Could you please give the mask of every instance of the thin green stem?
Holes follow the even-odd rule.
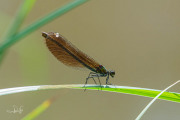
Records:
[[[5,41],[10,38],[13,38],[13,35],[15,35],[17,31],[18,31],[22,24],[24,20],[32,8],[34,4],[36,1],[37,0],[24,0],[24,1],[19,8],[18,12],[17,10],[16,16],[13,21],[9,27],[8,31],[6,32],[3,40]]]
[[[19,9],[16,14],[16,16],[13,21],[9,27],[9,28],[5,34],[2,39],[3,43],[0,44],[0,46],[3,46],[3,44],[7,43],[5,42],[11,39],[13,39],[13,37],[17,32],[21,26],[24,20],[28,14],[29,12],[32,8],[36,0],[24,0],[24,1],[19,8]],[[0,52],[0,63],[1,63],[6,53],[5,49],[1,49]]]
[[[0,51],[6,50],[8,48],[16,42],[29,34],[34,31],[51,21],[67,12],[71,10],[79,5],[83,4],[85,2],[89,0],[76,0],[72,2],[71,2],[57,10],[53,12],[39,20],[38,20],[31,25],[26,28],[18,33],[14,36],[10,38],[3,42],[0,46]]]
[[[163,93],[175,85],[180,82],[180,80],[178,80],[178,81],[169,86],[162,91],[149,103],[141,112],[135,120],[140,120],[141,118],[150,107]]]

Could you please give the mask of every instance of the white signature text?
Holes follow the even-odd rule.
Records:
[[[23,111],[23,106],[19,106],[13,105],[13,106],[12,110],[7,110],[8,113],[15,113],[13,114],[17,113],[21,114]]]

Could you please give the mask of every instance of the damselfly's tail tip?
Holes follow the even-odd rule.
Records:
[[[42,36],[46,38],[48,35],[46,32],[42,32]]]

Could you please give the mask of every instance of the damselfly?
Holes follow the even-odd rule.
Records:
[[[72,44],[66,39],[58,33],[54,32],[50,32],[46,33],[47,32],[42,32],[42,36],[45,38],[47,46],[53,55],[60,61],[64,64],[68,66],[75,67],[83,68],[87,68],[92,71],[86,79],[85,85],[87,84],[88,80],[88,79],[92,78],[96,84],[96,82],[94,78],[98,78],[100,84],[101,86],[101,83],[99,77],[106,77],[106,85],[109,84],[110,84],[108,80],[109,80],[109,76],[114,77],[116,71],[108,70],[102,65],[97,62],[92,58],[87,55],[81,51],[76,47]]]

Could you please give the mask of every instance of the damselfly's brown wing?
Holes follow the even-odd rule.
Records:
[[[53,55],[60,61],[64,64],[68,66],[75,67],[83,68],[85,67],[90,69],[91,70],[96,71],[96,68],[99,67],[99,63],[98,63],[93,59],[81,51],[73,45],[71,43],[58,33],[53,32],[49,32],[47,33],[43,32],[42,34],[43,38],[44,36],[46,41],[47,46]]]

